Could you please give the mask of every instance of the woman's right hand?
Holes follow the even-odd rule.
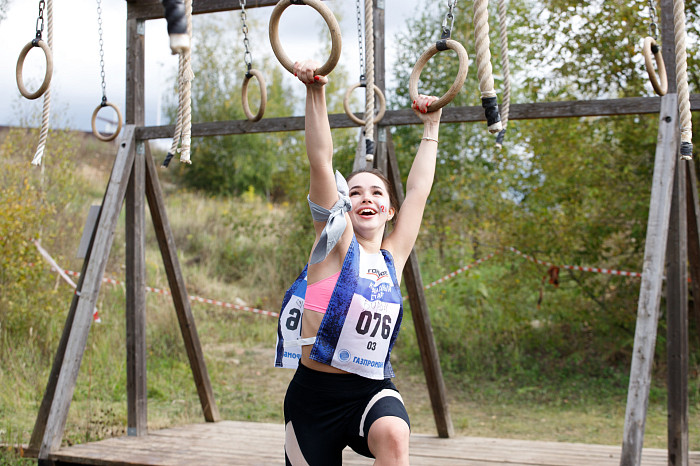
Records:
[[[293,68],[295,76],[308,87],[322,87],[329,82],[326,76],[315,75],[315,70],[320,68],[320,63],[314,60],[303,60],[305,61],[295,62]]]
[[[428,112],[427,109],[429,105],[438,100],[438,97],[419,94],[417,99],[413,101],[412,108],[416,114],[422,120],[424,124],[439,124],[442,112],[442,108],[432,112]]]

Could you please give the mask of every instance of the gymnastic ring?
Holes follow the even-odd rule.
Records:
[[[44,94],[49,87],[51,81],[53,70],[53,62],[52,53],[46,42],[40,39],[34,39],[25,45],[18,58],[16,69],[16,78],[19,91],[27,99],[33,100]],[[28,53],[33,47],[40,47],[44,52],[46,59],[46,70],[44,79],[38,90],[33,93],[29,92],[24,85],[23,80],[23,69],[24,61]]]
[[[93,113],[91,122],[93,134],[101,141],[108,142],[114,140],[118,135],[122,127],[122,116],[117,106],[110,102],[104,101],[99,104],[95,109]],[[118,126],[116,130],[113,134],[106,136],[99,132],[96,127],[96,118],[98,113],[102,108],[107,106],[112,107],[115,111],[117,115],[118,119]]]
[[[315,71],[315,75],[326,76],[334,69],[340,58],[342,43],[339,24],[332,12],[324,3],[319,0],[280,0],[273,10],[270,18],[269,31],[270,40],[273,52],[283,67],[291,73],[295,73],[293,69],[294,64],[285,53],[282,47],[279,37],[279,20],[283,11],[292,4],[305,4],[317,10],[326,22],[330,33],[332,42],[330,55],[327,61]]]
[[[457,53],[459,60],[459,68],[457,76],[453,84],[443,96],[428,106],[427,111],[432,112],[437,110],[448,104],[460,91],[465,81],[468,69],[468,56],[464,47],[458,42],[451,39],[444,40],[445,47],[453,50]],[[418,97],[418,92],[417,88],[418,80],[423,69],[428,60],[440,51],[437,46],[437,44],[433,44],[424,52],[415,64],[409,79],[409,93],[410,97],[414,102]]]
[[[356,83],[347,90],[344,99],[343,104],[346,114],[351,120],[359,125],[366,125],[365,121],[356,117],[352,112],[349,105],[349,99],[351,94],[354,90],[362,85],[362,83]],[[373,87],[375,95],[379,98],[379,111],[373,120],[374,124],[378,123],[384,116],[386,109],[386,101],[381,89],[375,85]]]
[[[651,83],[654,90],[657,95],[662,96],[666,95],[668,89],[667,76],[663,56],[655,40],[651,37],[646,37],[644,40],[642,52],[645,62],[645,66]],[[658,70],[659,75],[658,79],[654,70],[652,60],[652,56],[654,57]],[[656,53],[652,52],[653,47],[657,48]]]
[[[265,110],[267,98],[265,81],[263,75],[258,70],[252,69],[247,72],[242,85],[242,103],[244,112],[249,121],[256,122],[262,118]],[[249,107],[247,91],[249,81],[251,77],[255,77],[259,83],[260,89],[260,105],[257,114],[254,115],[251,111]]]

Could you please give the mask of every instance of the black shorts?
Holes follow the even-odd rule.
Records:
[[[369,379],[355,374],[336,374],[317,371],[300,364],[287,390],[284,402],[285,430],[285,454],[286,464],[294,466],[298,463],[314,466],[342,465],[342,451],[347,445],[361,455],[373,458],[368,446],[367,437],[372,423],[383,416],[393,416],[401,418],[410,426],[408,415],[402,400],[395,386],[390,379],[378,380]]]

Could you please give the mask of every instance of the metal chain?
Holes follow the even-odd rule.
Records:
[[[42,38],[42,34],[44,27],[44,16],[43,18],[45,4],[45,0],[39,0],[39,13],[36,24],[36,39],[40,40]]]
[[[100,55],[101,79],[102,95],[103,93],[102,101],[103,105],[107,102],[106,91],[105,74],[104,59],[104,55],[103,44],[104,46],[101,12],[102,14],[101,5],[101,0],[97,0],[98,27],[99,39]]]
[[[249,73],[252,67],[252,55],[249,49],[248,28],[246,20],[247,20],[247,15],[245,10],[246,0],[238,0],[241,8],[241,21],[242,25],[241,29],[243,33],[244,37],[243,43],[245,48],[244,57],[244,62],[247,67],[247,72]]]
[[[447,0],[448,7],[448,11],[445,16],[442,25],[442,39],[450,38],[453,26],[454,20],[454,8],[458,0]],[[449,22],[449,28],[448,25],[448,20]]]
[[[363,39],[362,18],[360,0],[356,0],[357,23],[358,39],[359,52],[360,62],[360,80],[362,83],[365,79],[365,74],[364,51]]]
[[[648,0],[649,12],[650,17],[649,32],[650,35],[656,42],[657,38],[658,27],[656,23],[656,15],[655,0]]]

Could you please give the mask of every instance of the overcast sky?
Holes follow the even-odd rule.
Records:
[[[96,0],[72,0],[68,2],[54,2],[53,37],[54,73],[51,85],[52,126],[89,130],[92,112],[102,99]],[[38,11],[38,1],[10,0],[5,20],[0,23],[0,62],[4,64],[0,69],[0,125],[16,125],[26,121],[38,126],[40,121],[42,98],[31,101],[21,97],[16,85],[15,72],[17,58],[23,46],[34,37]],[[165,20],[146,21],[146,125],[167,124],[160,112],[165,91],[170,92],[169,84],[177,69],[177,57],[170,54]],[[107,97],[124,111],[125,86],[126,4],[125,0],[101,0]],[[320,16],[313,9],[289,7],[280,19],[280,38],[285,44],[285,51],[291,59],[303,58],[309,50],[318,50]],[[357,40],[356,3],[349,0],[327,0],[328,7],[340,13],[343,44],[341,60],[350,72],[350,76],[359,76],[359,59]],[[408,16],[416,9],[421,0],[385,0],[387,74],[389,79],[394,61],[394,35],[405,26]],[[25,86],[31,90],[38,88],[39,82],[43,77],[44,57],[37,48],[28,53],[24,68]],[[250,42],[254,58],[259,54],[272,54],[266,28],[258,28],[250,33]],[[248,18],[267,26],[272,7],[248,9]],[[218,15],[234,15],[236,25],[240,24],[240,11],[232,11]],[[111,116],[103,110],[99,115]]]

